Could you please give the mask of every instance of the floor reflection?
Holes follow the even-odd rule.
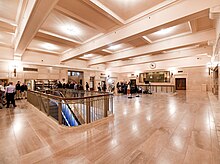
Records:
[[[79,163],[161,163],[220,163],[219,154],[218,141],[214,125],[213,126],[214,118],[211,105],[207,93],[201,92],[192,92],[178,91],[177,94],[162,94],[142,95],[138,98],[127,99],[127,96],[114,96],[114,117],[99,123],[92,125],[73,128],[66,128],[54,123],[46,115],[34,108],[24,100],[17,102],[18,108],[7,110],[0,110],[0,141],[1,151],[0,159],[1,163],[7,163],[6,156],[8,158],[7,154],[11,153],[11,159],[15,159],[19,163],[62,163],[68,161]],[[13,143],[11,147],[9,143]]]

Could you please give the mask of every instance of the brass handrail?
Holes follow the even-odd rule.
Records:
[[[37,93],[42,95],[49,96],[49,98],[60,100],[77,100],[91,98],[100,97],[104,96],[108,96],[113,95],[113,93],[101,92],[105,94],[99,95],[95,95],[83,97],[77,97],[69,98],[65,98],[57,96],[51,94],[47,94],[39,91],[35,91],[29,90],[29,92]],[[50,89],[49,91],[51,91]]]
[[[92,92],[91,90],[91,93],[100,94],[98,95],[87,95],[85,91],[72,90],[73,91],[71,94],[71,89],[70,91],[69,89],[70,96],[75,91],[77,95],[81,95],[81,93],[85,93],[82,95],[85,97],[72,97],[68,98],[54,95],[52,94],[58,94],[55,92],[59,91],[58,95],[63,92],[62,91],[66,94],[69,94],[65,91],[69,91],[66,88],[66,90],[62,89],[63,90],[58,89],[60,90],[51,90],[33,91],[29,90],[28,93],[28,102],[29,102],[34,105],[41,110],[41,106],[43,102],[43,101],[39,102],[35,102],[35,98],[38,97],[42,98],[46,98],[48,109],[46,112],[47,115],[57,119],[57,116],[53,115],[50,114],[49,102],[50,100],[54,101],[58,103],[58,120],[59,124],[66,124],[63,122],[62,115],[62,104],[71,105],[69,104],[74,104],[69,111],[74,112],[73,114],[77,122],[79,115],[81,116],[81,120],[80,124],[78,122],[78,125],[87,123],[90,123],[97,120],[102,118],[107,117],[112,114],[113,114],[113,93],[103,92],[102,93],[98,92]],[[76,110],[77,112],[77,118],[76,115]]]

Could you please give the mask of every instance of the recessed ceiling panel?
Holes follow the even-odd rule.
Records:
[[[97,50],[99,51],[94,51],[95,54],[98,54],[104,56],[111,54],[111,52],[103,50]]]
[[[60,35],[77,41],[79,42],[83,42],[99,34],[99,32],[91,27],[72,19],[68,17],[63,15],[56,11],[53,11],[49,16],[42,26],[41,29],[46,31]]]
[[[2,32],[0,32],[0,43],[8,45],[11,45],[12,41],[13,34]]]
[[[7,19],[12,20],[14,21],[16,17],[17,9],[19,1],[20,0],[0,0],[0,17]]]
[[[81,0],[61,0],[58,2],[58,6],[62,7],[68,10],[74,14],[78,15],[82,19],[86,20],[106,30],[109,30],[117,26],[117,23],[112,20],[108,17],[104,15],[103,14],[92,7],[90,6],[86,3]]]
[[[145,36],[152,41],[157,41],[159,40],[168,38],[178,36],[182,34],[190,33],[191,31],[188,23],[185,23],[181,24],[174,26],[168,28],[162,29],[158,31],[148,35]]]
[[[79,59],[90,60],[95,59],[103,56],[100,56],[102,55],[92,53],[90,54],[84,54],[83,56],[79,57]]]
[[[138,47],[143,46],[149,44],[147,41],[142,38],[137,38],[135,39],[127,42],[129,43],[129,44],[135,47]]]
[[[101,51],[103,51],[107,50],[108,51],[114,53],[121,51],[131,49],[129,48],[133,48],[134,47],[129,44],[121,43],[122,44],[117,44],[109,45],[109,47],[104,50]]]
[[[30,43],[28,47],[29,49],[40,50],[48,51],[53,52],[61,53],[67,50],[69,48],[61,46],[47,42],[42,41],[34,39],[33,39],[31,43]]]
[[[159,4],[160,3],[166,1],[164,0],[97,0],[100,2],[116,14],[123,19],[126,20],[132,17],[137,15],[142,12],[151,8]]]

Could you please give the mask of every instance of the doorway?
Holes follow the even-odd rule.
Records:
[[[186,78],[176,78],[175,81],[176,86],[176,90],[186,90]]]
[[[78,84],[83,85],[83,79],[84,73],[83,72],[75,71],[68,70],[68,81],[69,83],[73,82]]]

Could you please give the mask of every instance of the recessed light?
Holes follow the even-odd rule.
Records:
[[[174,27],[168,27],[170,28],[162,29],[159,31],[155,32],[155,34],[160,35],[164,35],[169,33],[173,31]]]
[[[93,56],[93,54],[86,54],[82,56],[88,58]]]
[[[116,50],[122,47],[121,46],[120,44],[117,45],[113,45],[108,48],[110,50]]]
[[[46,43],[42,45],[43,48],[49,50],[56,50],[60,49],[56,46],[50,43]]]
[[[67,26],[63,26],[62,29],[66,34],[73,35],[81,35],[82,32],[81,31],[79,28],[73,25],[65,25]]]

